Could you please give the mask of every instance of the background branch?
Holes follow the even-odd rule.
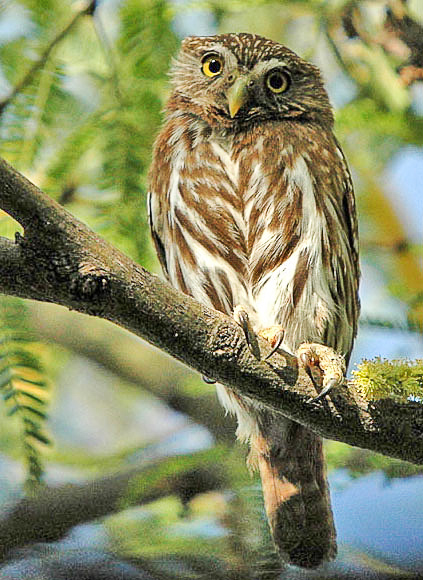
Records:
[[[175,456],[140,467],[105,476],[83,483],[41,488],[35,497],[23,499],[0,516],[0,561],[12,548],[21,547],[31,542],[54,541],[62,538],[71,527],[120,511],[124,508],[148,503],[172,494],[178,495],[184,504],[197,494],[221,488],[225,481],[221,462],[215,450],[196,453],[190,456]]]
[[[316,394],[306,374],[298,368],[296,358],[288,354],[273,356],[270,361],[258,360],[252,355],[237,324],[229,317],[204,307],[147,272],[90,230],[3,161],[0,165],[0,206],[25,227],[25,238],[18,236],[15,244],[5,240],[1,245],[0,266],[3,274],[0,284],[0,289],[3,293],[60,304],[84,313],[105,318],[126,328],[199,371],[224,383],[241,393],[303,424],[323,436],[417,463],[423,463],[423,406],[415,402],[395,403],[388,399],[369,403],[356,390],[353,383],[331,395],[330,401],[308,402],[309,397]],[[261,339],[258,344],[264,357],[271,347]]]
[[[99,318],[87,317],[55,305],[32,302],[29,309],[31,327],[37,334],[39,339],[57,344],[79,355],[90,359],[120,378],[148,392],[157,397],[175,411],[185,414],[194,422],[204,425],[212,434],[216,441],[233,443],[235,439],[236,421],[234,417],[223,412],[213,387],[207,389],[205,383],[203,392],[193,394],[187,391],[184,384],[187,376],[187,369],[168,356],[164,361],[163,354],[140,341],[132,334]]]

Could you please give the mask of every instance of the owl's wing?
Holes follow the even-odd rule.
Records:
[[[354,286],[357,294],[360,276],[359,257],[359,247],[358,224],[353,183],[350,172],[343,152],[337,140],[336,145],[341,159],[343,174],[343,196],[342,203],[344,216],[347,227],[347,231],[349,239],[350,245],[353,268]],[[359,312],[358,297],[356,306],[357,310],[357,319]]]
[[[350,172],[343,152],[337,140],[335,139],[338,152],[341,159],[343,174],[343,197],[342,202],[345,220],[348,230],[348,234],[355,270],[355,274],[357,278],[357,287],[360,273],[359,266],[359,261],[358,257],[359,253],[358,242],[358,225],[355,200],[353,184]]]
[[[148,217],[149,221],[150,230],[157,256],[158,256],[164,275],[168,278],[169,277],[166,258],[165,246],[159,232],[162,229],[160,225],[161,214],[159,201],[155,193],[150,191],[147,196]]]
[[[352,339],[356,336],[360,309],[360,304],[358,292],[360,275],[359,258],[359,248],[358,227],[353,184],[351,176],[344,154],[336,138],[335,143],[339,166],[338,193],[338,200],[339,208],[342,214],[345,232],[348,240],[349,252],[349,266],[345,268],[344,275],[347,290],[344,297],[345,302],[344,306],[349,325],[352,331]],[[347,363],[351,350],[346,355]]]

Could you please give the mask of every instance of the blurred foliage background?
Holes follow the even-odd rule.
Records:
[[[356,188],[360,224],[362,276],[362,317],[353,363],[372,356],[422,358],[423,298],[423,3],[419,0],[293,0],[280,2],[225,0],[108,0],[86,3],[68,0],[3,0],[0,4],[0,154],[57,201],[149,270],[160,271],[150,243],[145,207],[147,171],[167,92],[167,73],[182,36],[240,31],[255,32],[282,42],[321,68],[336,111],[336,131],[350,165]],[[50,305],[25,302],[2,296],[0,300],[0,388],[4,401],[0,408],[0,540],[1,578],[199,578],[222,579],[277,578],[280,574],[263,516],[259,482],[245,470],[245,449],[234,441],[234,422],[219,409],[213,389],[195,374],[115,326]],[[326,443],[340,551],[336,562],[317,572],[283,571],[283,578],[417,577],[423,570],[423,483],[417,467],[333,442]],[[12,237],[21,227],[0,211],[0,235]]]

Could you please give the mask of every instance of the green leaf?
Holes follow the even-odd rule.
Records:
[[[8,401],[11,398],[16,395],[18,391],[17,392],[14,388],[10,388],[4,392],[3,397],[4,401]]]
[[[28,430],[25,435],[32,437],[45,445],[51,445],[51,440],[46,436],[39,431],[37,430]]]
[[[35,401],[41,404],[41,405],[45,405],[46,403],[45,399],[43,399],[37,396],[30,392],[20,389],[18,393],[26,397],[30,398]],[[8,398],[10,398],[11,395],[10,394]]]
[[[6,368],[5,370],[0,373],[0,389],[2,389],[9,385],[13,378],[13,376],[11,372],[10,373],[10,369]]]
[[[20,381],[36,386],[43,388],[45,388],[47,385],[46,381],[40,381],[32,380],[22,376],[17,377],[15,378],[19,378]]]
[[[14,406],[9,409],[8,408],[7,414],[8,416],[12,416],[17,413],[20,409],[21,408],[20,405],[14,405]]]
[[[45,413],[40,410],[25,404],[23,405],[19,405],[20,409],[24,410],[37,416],[42,419],[46,419],[47,417],[46,413]]]

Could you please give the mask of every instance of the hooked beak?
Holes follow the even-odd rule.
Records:
[[[247,100],[247,88],[248,80],[245,76],[241,76],[236,80],[226,93],[227,98],[229,107],[229,113],[231,118],[234,118],[240,108],[244,105]]]

